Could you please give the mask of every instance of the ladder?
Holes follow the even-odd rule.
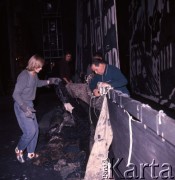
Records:
[[[63,59],[63,40],[62,27],[61,8],[61,0],[42,0],[42,28],[43,48],[43,55],[45,60],[50,62],[51,63],[59,61],[62,57]]]

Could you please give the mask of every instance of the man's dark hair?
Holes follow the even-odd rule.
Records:
[[[94,53],[93,57],[99,57],[103,59],[103,56],[101,52],[97,52],[95,53]]]
[[[72,56],[72,53],[68,50],[64,52],[65,57],[67,54],[71,54]]]
[[[94,63],[95,66],[99,66],[99,64],[106,64],[106,63],[103,59],[99,58],[92,58],[92,60],[91,67]]]

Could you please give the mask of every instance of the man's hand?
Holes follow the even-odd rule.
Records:
[[[93,91],[93,95],[97,97],[101,96],[100,95],[99,90],[98,89],[94,89]]]
[[[107,93],[110,88],[111,90],[111,85],[105,82],[99,82],[97,85],[98,90],[100,95],[108,94]]]
[[[67,79],[65,76],[63,79],[66,83],[67,84],[72,83],[72,81]]]
[[[71,111],[75,108],[69,103],[64,103],[64,106],[67,111],[71,113],[73,112]]]
[[[24,102],[20,107],[25,114],[26,117],[28,118],[32,118],[32,120],[35,116],[35,114],[33,114],[37,111],[32,107],[27,106]]]
[[[48,81],[49,79],[49,84],[53,84],[58,85],[62,80],[59,78],[49,78]]]

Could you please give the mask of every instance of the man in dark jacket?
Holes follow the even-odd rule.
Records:
[[[66,52],[64,57],[61,61],[59,65],[59,73],[61,78],[65,84],[68,84],[72,82],[71,77],[72,79],[72,70],[70,62],[71,62],[72,58],[72,56],[70,52]]]
[[[101,85],[105,87],[110,85],[111,86],[115,89],[119,91],[120,91],[125,94],[129,94],[129,92],[126,86],[128,82],[127,81],[127,80],[120,70],[120,69],[112,65],[107,64],[101,59],[97,58],[93,58],[93,60],[91,64],[91,68],[93,72],[94,71],[96,75],[94,77],[91,81],[89,85],[90,88],[94,95],[95,96],[100,96],[99,90],[97,86],[98,83],[101,82]]]

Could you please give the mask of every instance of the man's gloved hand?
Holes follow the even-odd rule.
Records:
[[[105,94],[107,94],[108,91],[110,91],[108,90],[112,88],[111,85],[105,82],[98,82],[97,86],[99,91],[99,93],[101,96]]]
[[[23,103],[20,107],[25,114],[26,117],[28,118],[32,118],[32,120],[35,116],[35,114],[33,114],[37,111],[32,107],[30,107]]]
[[[73,112],[71,111],[75,108],[69,103],[64,103],[64,106],[67,111],[71,113]]]
[[[49,79],[49,84],[53,84],[58,85],[62,80],[59,78],[49,78],[48,81]]]

